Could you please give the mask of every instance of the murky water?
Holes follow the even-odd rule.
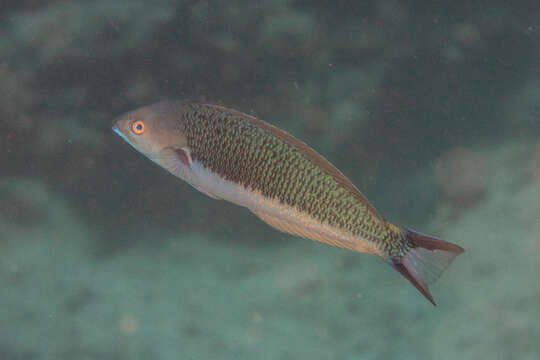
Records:
[[[540,101],[540,7],[536,2],[475,4],[420,4],[387,0],[357,2],[255,1],[5,1],[0,6],[0,215],[0,355],[2,359],[254,359],[537,359],[540,355],[540,287],[536,278],[540,271]],[[242,208],[206,197],[137,153],[111,131],[111,121],[123,112],[164,99],[192,99],[218,103],[258,117],[285,130],[312,146],[341,170],[388,220],[457,244],[466,249],[430,289],[439,306],[434,307],[391,267],[373,256],[331,247],[275,231]]]

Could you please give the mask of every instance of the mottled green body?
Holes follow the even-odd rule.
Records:
[[[399,256],[407,250],[401,230],[392,226],[381,218],[357,190],[343,184],[335,175],[336,169],[330,171],[308,156],[297,146],[278,134],[267,124],[261,125],[262,121],[218,106],[203,104],[185,104],[182,116],[183,132],[187,139],[192,158],[200,162],[203,166],[227,180],[243,185],[247,189],[259,192],[263,195],[306,213],[321,222],[350,233],[374,245],[376,249],[380,249],[387,257]]]

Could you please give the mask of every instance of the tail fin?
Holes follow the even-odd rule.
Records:
[[[428,289],[428,285],[436,281],[457,255],[463,253],[464,249],[459,246],[452,243],[418,233],[408,229],[404,229],[405,236],[411,248],[407,253],[399,258],[391,260],[391,264],[408,280],[434,305],[436,304]]]

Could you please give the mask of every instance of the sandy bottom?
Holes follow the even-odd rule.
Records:
[[[436,233],[445,239],[462,245],[467,250],[431,289],[439,307],[434,307],[392,269],[377,258],[302,240],[276,232],[277,237],[291,240],[278,246],[246,247],[225,235],[220,239],[207,239],[195,233],[161,234],[109,256],[96,256],[92,250],[95,236],[91,227],[74,217],[67,202],[50,193],[37,181],[20,179],[2,182],[0,190],[48,209],[48,215],[39,222],[7,221],[9,213],[0,220],[0,359],[11,359],[410,359],[537,359],[540,353],[540,260],[540,184],[522,180],[528,171],[514,166],[516,156],[530,148],[516,145],[500,149],[482,149],[489,174],[485,198],[451,218],[443,203],[420,231]],[[246,221],[258,221],[255,217],[246,214]]]

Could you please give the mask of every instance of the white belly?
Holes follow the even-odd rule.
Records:
[[[191,165],[190,177],[183,178],[200,191],[214,198],[226,200],[249,209],[260,218],[271,226],[285,232],[333,245],[363,252],[381,254],[374,244],[351,234],[322,222],[295,208],[282,204],[276,199],[271,199],[262,195],[257,191],[253,191],[233,182],[225,180],[220,176],[208,170],[197,161],[193,161]]]

